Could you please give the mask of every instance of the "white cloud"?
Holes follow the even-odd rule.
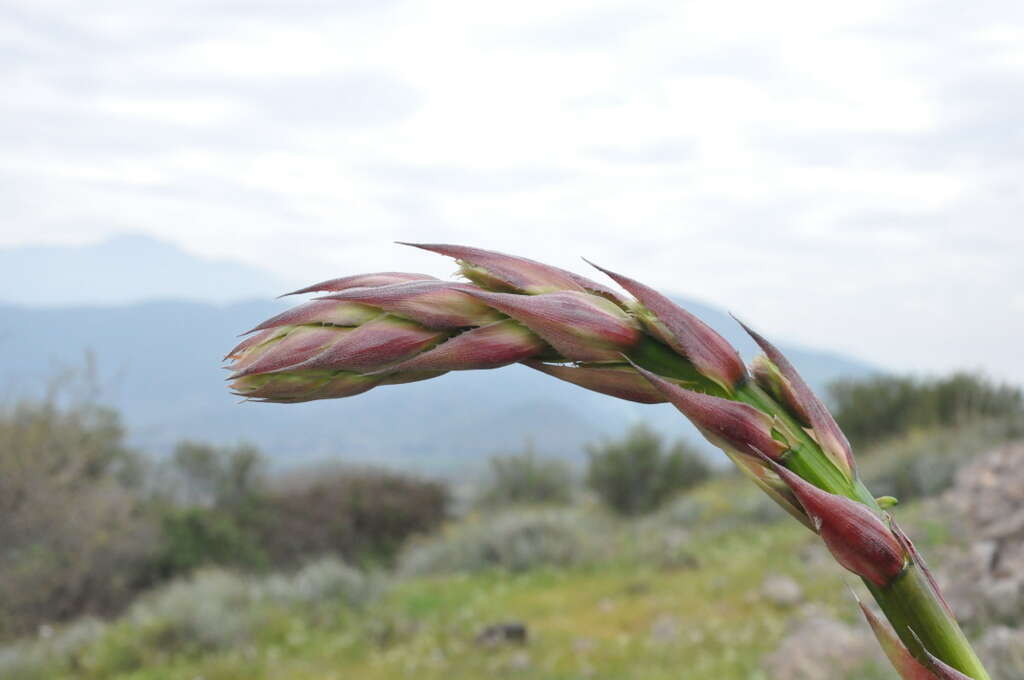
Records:
[[[1024,136],[1019,124],[1024,108],[1024,12],[1014,0],[980,2],[968,12],[939,0],[756,3],[703,0],[687,3],[523,2],[501,15],[492,4],[465,2],[144,3],[115,0],[88,4],[24,0],[1,9],[0,83],[7,95],[0,117],[0,194],[8,213],[0,229],[0,243],[79,242],[131,229],[171,238],[194,252],[260,263],[292,279],[317,279],[345,271],[405,267],[447,274],[451,264],[392,244],[392,240],[460,241],[516,251],[574,268],[582,254],[665,287],[727,306],[770,333],[840,349],[894,368],[938,371],[966,365],[1024,382],[1018,339],[1024,332],[1024,286],[1021,282]]]

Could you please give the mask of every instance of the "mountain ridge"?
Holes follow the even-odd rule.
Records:
[[[0,302],[38,307],[56,307],[70,305],[113,306],[153,300],[191,300],[227,303],[249,298],[271,297],[288,288],[288,283],[263,270],[228,259],[197,257],[170,242],[140,234],[126,233],[97,242],[81,245],[30,245],[0,249]]]

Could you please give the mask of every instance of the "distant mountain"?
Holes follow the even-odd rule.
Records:
[[[31,246],[0,249],[0,302],[37,306],[76,305],[117,305],[150,300],[191,300],[221,303],[277,295],[288,286],[264,271],[231,261],[200,258],[190,254],[170,243],[141,235],[123,235],[96,244],[79,246]]]
[[[223,443],[247,440],[256,442],[281,465],[329,458],[379,462],[430,469],[462,469],[492,453],[519,449],[529,440],[540,451],[573,460],[581,459],[583,444],[601,436],[618,434],[634,421],[646,420],[668,434],[698,439],[693,431],[671,407],[632,404],[575,388],[519,365],[494,371],[452,373],[435,380],[378,388],[355,398],[286,406],[239,402],[226,389],[219,359],[233,343],[236,333],[279,311],[284,305],[270,301],[217,304],[167,301],[115,306],[74,306],[45,309],[0,304],[0,380],[8,399],[35,392],[62,367],[81,365],[88,350],[95,355],[104,399],[122,411],[134,441],[149,450],[166,451],[179,439],[191,438]],[[834,378],[869,374],[873,368],[849,357],[781,344],[783,348],[813,386],[819,389]],[[682,301],[750,356],[752,346],[732,319],[719,310],[691,301]]]

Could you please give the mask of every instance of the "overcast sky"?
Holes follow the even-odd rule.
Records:
[[[1024,2],[917,2],[581,2],[183,2],[26,0],[0,3],[0,245],[91,242],[117,233],[142,232],[174,241],[194,253],[261,264],[294,281],[399,267],[448,274],[450,263],[390,243],[396,239],[461,242],[512,251],[577,269],[579,254],[648,282],[726,307],[775,336],[847,352],[891,368],[919,371],[977,368],[1022,382],[1024,191]]]

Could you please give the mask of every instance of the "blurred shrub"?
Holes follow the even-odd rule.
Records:
[[[956,373],[947,377],[922,379],[904,376],[875,376],[864,379],[837,381],[830,386],[829,393],[834,415],[854,446],[865,447],[910,430],[954,426],[975,420],[1019,414],[1024,410],[1024,398],[1019,388],[994,383],[981,376],[967,373]]]
[[[589,446],[587,450],[589,458],[586,482],[610,508],[623,515],[634,516],[648,513],[656,509],[674,494],[704,481],[710,474],[710,467],[701,454],[680,441],[667,450],[661,437],[644,424],[637,424],[622,439]]]
[[[254,642],[254,634],[275,615],[276,607],[290,607],[289,612],[300,612],[307,616],[323,610],[363,605],[376,591],[376,584],[365,575],[335,558],[324,558],[310,563],[292,573],[258,578],[216,568],[201,569],[186,579],[180,579],[140,599],[119,624],[142,634],[133,636],[130,643],[166,653],[188,653],[216,651]],[[151,655],[144,650],[128,653],[123,650],[115,656],[122,658],[144,658]]]
[[[573,483],[571,469],[564,463],[557,460],[540,458],[530,446],[522,453],[492,457],[489,461],[489,472],[487,481],[478,499],[478,505],[490,508],[514,505],[549,504],[567,504],[572,499]]]
[[[979,654],[986,664],[993,677],[1011,679],[1018,678],[1024,678],[1024,629],[1001,626],[994,626],[985,632],[977,646]]]
[[[296,473],[279,486],[269,486],[264,457],[252,446],[218,447],[183,441],[169,458],[157,464],[126,446],[117,413],[91,404],[52,399],[40,402],[21,401],[0,412],[0,592],[0,638],[23,634],[44,625],[90,614],[109,616],[123,611],[143,591],[207,565],[226,566],[252,572],[275,566],[293,567],[320,556],[343,555],[358,559],[389,558],[408,536],[433,530],[447,516],[448,492],[443,484],[380,471],[330,469]],[[306,573],[305,579],[330,579],[328,571]]]
[[[91,646],[97,642],[106,630],[106,625],[97,619],[86,617],[58,629],[42,627],[38,638],[21,640],[0,647],[0,678],[7,680],[48,680],[61,672],[73,672],[81,667],[83,657]]]
[[[444,483],[376,469],[322,468],[293,474],[268,491],[265,519],[261,526],[262,544],[274,564],[286,565],[324,554],[338,554],[350,560],[389,560],[408,537],[432,531],[448,516],[449,492]]]
[[[239,513],[258,501],[266,488],[266,460],[259,450],[247,443],[231,447],[218,447],[194,441],[183,441],[176,446],[169,462],[169,467],[157,493],[180,505],[204,507],[215,507]]]
[[[151,560],[159,529],[132,487],[138,483],[143,465],[138,455],[124,444],[123,433],[115,413],[86,403],[60,408],[52,401],[19,403],[0,413],[0,570],[0,636],[30,631],[43,622],[64,620],[85,613],[109,614],[122,608],[140,590],[156,579]]]
[[[310,563],[291,574],[280,574],[260,579],[214,568],[202,569],[187,578],[177,580],[138,599],[120,619],[109,624],[87,618],[61,628],[47,629],[36,639],[25,639],[0,647],[0,676],[5,680],[46,680],[62,673],[77,677],[103,678],[133,671],[157,659],[166,660],[175,656],[211,652],[257,644],[285,609],[287,619],[293,626],[297,616],[308,619],[315,615],[361,606],[380,590],[377,582],[333,557]]]
[[[162,648],[190,651],[207,651],[239,644],[250,633],[251,619],[252,591],[246,578],[235,573],[214,569],[205,569],[196,572],[186,579],[177,580],[142,598],[131,607],[127,619],[134,628],[144,631],[147,637],[158,640]]]
[[[363,605],[378,593],[379,583],[366,573],[356,570],[335,557],[324,557],[309,563],[290,575],[273,575],[260,582],[259,590],[261,598],[276,604],[335,607],[339,601],[354,608]]]
[[[468,572],[490,569],[521,571],[543,566],[565,565],[587,561],[597,552],[592,537],[603,533],[595,530],[591,520],[576,512],[535,509],[518,509],[478,518],[471,518],[450,527],[441,535],[415,542],[404,551],[400,563],[400,571],[410,574]]]
[[[1024,417],[1005,417],[971,423],[963,426],[912,432],[901,438],[892,440],[876,448],[871,456],[866,458],[861,466],[862,474],[875,494],[896,496],[902,503],[917,498],[939,494],[953,484],[956,471],[973,457],[1009,440],[1024,437]]]
[[[168,579],[206,565],[231,566],[246,569],[261,569],[268,566],[268,558],[260,542],[260,527],[268,510],[266,500],[266,460],[256,448],[244,444],[232,447],[219,447],[185,440],[177,445],[171,457],[154,475],[152,495],[160,518],[160,544],[155,560],[161,575]]]
[[[172,507],[165,510],[161,518],[161,539],[156,561],[161,574],[169,578],[205,565],[231,566],[252,570],[262,569],[268,566],[268,559],[254,532],[243,529],[232,515],[220,510],[197,507],[179,508]]]

